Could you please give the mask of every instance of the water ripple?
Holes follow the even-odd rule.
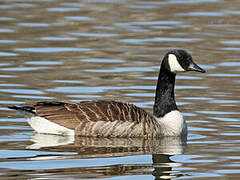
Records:
[[[29,62],[25,62],[25,64],[36,65],[48,65],[52,66],[55,65],[59,65],[64,64],[62,62],[54,61],[27,61]]]
[[[75,36],[84,37],[93,37],[106,38],[113,37],[117,36],[117,34],[113,34],[107,33],[109,34],[99,33],[88,33],[74,32],[69,32],[68,34]]]
[[[0,44],[14,44],[19,42],[20,41],[14,40],[0,40]]]
[[[23,89],[0,89],[0,92],[10,93],[15,94],[44,94],[42,91],[38,90]]]
[[[14,67],[4,68],[0,68],[0,70],[5,71],[32,71],[37,70],[50,69],[50,67],[41,67],[37,66],[39,67]]]
[[[73,41],[77,40],[77,38],[69,37],[44,37],[40,38],[41,40],[48,41]]]
[[[156,42],[198,42],[203,40],[204,39],[196,38],[179,38],[163,37],[155,37],[157,38],[141,39],[123,39],[118,41],[121,42],[131,44],[147,43]]]
[[[237,2],[214,0],[173,0],[159,1],[97,0],[67,1],[45,0],[2,0],[0,4],[1,13],[0,44],[0,130],[0,165],[3,169],[0,173],[0,179],[64,179],[71,178],[82,179],[91,178],[100,179],[104,178],[113,179],[170,179],[200,179],[206,178],[239,179],[239,139],[240,118],[239,103],[240,68],[239,58],[240,42],[238,37],[240,32],[239,18],[240,12]],[[139,139],[127,139],[121,140],[106,138],[107,144],[100,138],[81,138],[75,141],[68,141],[66,137],[35,134],[24,117],[9,110],[6,106],[49,100],[62,100],[79,101],[93,99],[109,99],[132,103],[152,113],[156,83],[160,60],[167,51],[174,48],[187,49],[199,65],[208,71],[204,74],[194,73],[178,74],[176,84],[176,96],[177,104],[182,112],[189,128],[188,147],[180,146],[180,142],[174,141],[174,146],[169,147],[170,141],[166,141],[158,147],[154,147],[152,142],[146,139],[138,146]],[[164,154],[158,150],[166,148],[164,152],[174,152],[177,143],[181,150],[173,156]],[[152,154],[153,148],[157,149],[158,154]],[[119,141],[118,147],[113,146]]]
[[[12,33],[16,31],[13,29],[8,29],[0,28],[0,33]]]
[[[189,17],[197,16],[202,17],[200,16],[205,16],[209,17],[214,16],[221,17],[219,16],[224,16],[224,13],[222,12],[191,12],[189,13],[180,13],[176,15],[181,16],[191,16]]]
[[[97,58],[99,59],[95,58],[94,59],[90,58],[92,59],[82,59],[81,62],[97,63],[119,63],[126,62],[124,60],[118,59],[103,59]]]
[[[43,48],[15,48],[16,51],[26,52],[41,53],[51,53],[66,52],[72,52],[76,51],[79,52],[86,51],[90,51],[90,49],[86,48],[77,48],[71,47],[73,48],[67,47],[51,47],[45,48],[41,47]],[[1,52],[0,54],[1,56]]]
[[[19,55],[15,53],[5,52],[0,52],[0,56],[17,56]]]
[[[94,18],[87,17],[81,16],[68,16],[64,17],[64,19],[74,21],[94,21]]]
[[[46,23],[41,23],[35,22],[37,23],[18,23],[18,26],[29,27],[47,27],[51,25]]]
[[[230,45],[240,45],[240,41],[238,40],[229,40],[227,41],[220,41],[220,43]]]
[[[48,8],[47,10],[50,12],[70,12],[79,11],[79,8],[73,8],[75,7],[70,8],[66,8],[60,7],[62,8]]]
[[[153,69],[152,68],[140,67],[119,67],[121,68],[107,69],[86,69],[85,72],[103,72],[107,73],[116,72],[146,72],[153,71]]]
[[[217,64],[220,66],[226,67],[231,66],[229,67],[234,66],[232,67],[236,66],[240,66],[240,62],[224,62]]]

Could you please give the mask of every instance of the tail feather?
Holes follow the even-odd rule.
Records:
[[[8,106],[9,109],[13,109],[18,111],[30,113],[35,114],[35,108],[32,106]]]

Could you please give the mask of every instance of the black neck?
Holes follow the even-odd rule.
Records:
[[[174,96],[174,92],[175,80],[176,74],[173,73],[169,71],[163,61],[159,74],[156,90],[155,101],[153,109],[153,114],[157,117],[162,117],[169,112],[173,110],[177,110],[178,109],[176,104]]]

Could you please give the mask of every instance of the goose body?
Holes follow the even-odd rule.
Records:
[[[9,108],[23,112],[26,116],[29,124],[34,130],[40,133],[54,134],[87,136],[102,137],[149,137],[172,136],[179,136],[187,134],[187,127],[186,123],[177,107],[174,96],[175,77],[177,72],[190,71],[206,72],[193,62],[190,54],[183,50],[172,50],[165,55],[162,62],[157,83],[155,101],[153,108],[153,115],[140,108],[132,104],[113,101],[109,101],[101,100],[97,101],[67,102],[59,102],[55,101],[51,102],[38,102],[29,106],[10,106]]]

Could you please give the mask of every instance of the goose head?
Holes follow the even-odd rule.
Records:
[[[205,73],[206,71],[200,67],[194,62],[193,61],[192,57],[189,53],[184,50],[180,49],[176,49],[176,50],[169,51],[165,56],[163,60],[163,64],[166,69],[175,74],[179,72],[193,71],[202,72],[200,73]]]

